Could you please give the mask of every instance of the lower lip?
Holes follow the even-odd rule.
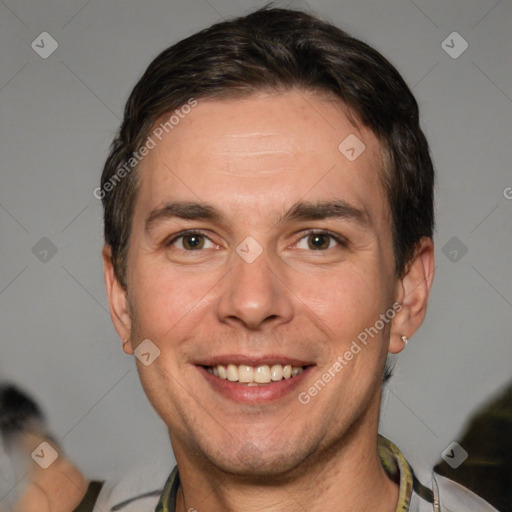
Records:
[[[252,386],[245,384],[240,384],[216,377],[201,366],[196,366],[201,374],[208,382],[215,391],[232,400],[243,403],[266,403],[274,401],[289,395],[301,385],[312,370],[313,366],[306,367],[299,375],[278,381],[273,381],[267,384]]]

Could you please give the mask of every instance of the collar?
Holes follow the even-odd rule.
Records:
[[[378,439],[378,450],[382,465],[389,477],[393,480],[399,482],[399,498],[395,512],[408,512],[412,495],[413,487],[416,489],[419,484],[415,478],[412,469],[403,455],[395,444],[379,434]],[[178,471],[178,467],[176,465],[167,480],[161,495],[157,506],[154,512],[175,512],[176,498],[180,483]],[[428,489],[423,488],[426,493]]]

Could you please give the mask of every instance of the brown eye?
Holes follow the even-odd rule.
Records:
[[[344,239],[329,232],[325,231],[311,231],[307,233],[296,243],[295,248],[303,250],[324,251],[338,247],[339,248],[346,247],[347,243]]]
[[[204,249],[208,249],[219,248],[219,246],[214,244],[207,236],[201,233],[197,232],[191,232],[187,233],[184,233],[173,238],[173,239],[166,243],[167,247],[171,247],[179,250],[186,251],[198,251]]]
[[[187,235],[183,236],[182,242],[184,249],[189,250],[193,250],[202,249],[204,245],[204,236],[197,234]]]
[[[331,242],[332,236],[325,234],[312,234],[307,237],[308,243],[308,247],[313,250],[321,250],[329,248]]]

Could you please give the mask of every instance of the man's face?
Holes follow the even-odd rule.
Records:
[[[397,287],[393,256],[390,213],[381,179],[382,172],[378,140],[368,129],[355,129],[338,104],[310,93],[293,91],[278,95],[259,95],[231,101],[199,101],[197,106],[152,149],[142,162],[128,258],[128,297],[131,315],[131,347],[149,338],[161,352],[149,367],[137,362],[143,388],[154,406],[169,428],[175,452],[193,454],[231,473],[279,473],[296,467],[312,454],[322,454],[352,429],[376,427],[382,367],[388,352],[389,324],[375,335],[337,372],[332,369],[339,355],[343,357],[361,332],[370,327],[394,304]],[[267,365],[277,379],[286,365],[305,368],[299,375],[263,384],[233,382],[210,373],[209,367],[232,365],[252,367],[242,371],[242,381],[252,370],[268,381]],[[337,147],[351,133],[366,145],[361,155],[351,162]],[[304,394],[330,369],[335,376],[305,403]]]

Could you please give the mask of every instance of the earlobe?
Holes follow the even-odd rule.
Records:
[[[432,238],[424,237],[418,243],[413,258],[409,263],[404,274],[400,280],[397,292],[397,301],[401,304],[401,308],[393,320],[391,328],[389,352],[395,354],[401,352],[405,347],[408,341],[422,324],[425,316],[434,275],[434,250]]]
[[[128,306],[127,291],[119,282],[115,275],[110,246],[105,245],[102,251],[102,255],[104,268],[104,275],[107,298],[109,303],[110,314],[115,328],[121,339],[126,341],[123,342],[123,350],[128,354],[133,354],[133,348],[130,340],[131,330],[131,319]]]

